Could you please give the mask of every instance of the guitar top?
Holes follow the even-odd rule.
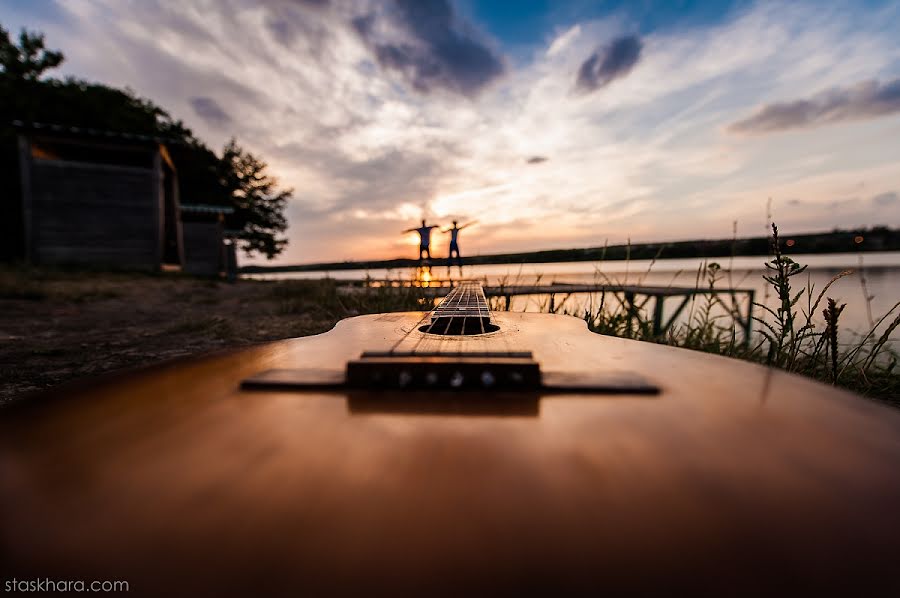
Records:
[[[542,314],[490,313],[477,286],[464,284],[433,312],[362,316],[342,321],[331,332],[157,366],[58,389],[0,412],[0,578],[127,579],[132,595],[407,595],[628,593],[737,595],[800,594],[890,595],[900,590],[900,474],[900,412],[840,390],[758,365],[680,349],[592,334],[578,318]]]

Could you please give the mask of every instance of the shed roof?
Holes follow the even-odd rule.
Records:
[[[181,211],[193,213],[202,213],[231,214],[235,212],[234,207],[210,204],[181,204],[180,207]]]
[[[96,140],[105,140],[126,143],[134,143],[179,144],[183,142],[175,138],[171,138],[89,128],[66,125],[35,122],[26,122],[19,120],[13,120],[11,124],[15,128],[25,131],[59,136],[85,138]]]

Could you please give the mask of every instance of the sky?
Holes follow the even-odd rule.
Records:
[[[900,226],[900,1],[774,2],[475,0],[0,0],[0,23],[14,32],[23,27],[44,32],[49,46],[67,55],[59,73],[128,88],[165,108],[214,149],[232,138],[268,163],[270,173],[295,192],[287,210],[289,245],[276,264],[417,256],[417,237],[402,230],[428,223],[478,222],[459,235],[462,255],[732,236],[734,222],[739,236],[765,235],[767,204],[783,232],[802,232],[872,225]],[[445,254],[450,235],[437,233],[433,253]]]

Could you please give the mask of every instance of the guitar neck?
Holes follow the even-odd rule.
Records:
[[[468,281],[461,283],[450,292],[432,312],[432,321],[442,318],[483,318],[489,321],[491,317],[491,312],[484,293],[481,283]]]

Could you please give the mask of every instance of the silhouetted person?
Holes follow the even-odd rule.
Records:
[[[452,227],[442,231],[444,233],[450,232],[451,238],[449,248],[448,265],[452,264],[454,260],[454,253],[457,265],[461,267],[462,265],[462,261],[459,250],[458,243],[458,239],[459,231],[469,226],[474,223],[468,223],[462,226],[458,226],[455,219]]]
[[[438,228],[438,225],[434,225],[426,226],[426,222],[423,218],[421,227],[408,229],[402,232],[417,232],[420,237],[419,259],[421,262],[423,251],[427,259],[431,260],[430,249],[430,241],[431,229]]]

